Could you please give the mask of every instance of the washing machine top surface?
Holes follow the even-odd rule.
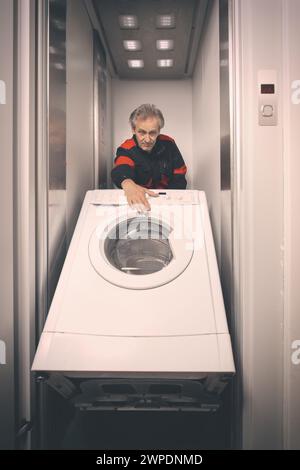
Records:
[[[193,190],[153,190],[159,197],[152,197],[145,194],[152,206],[171,205],[192,205],[200,203],[199,195],[199,191]],[[119,206],[123,205],[127,206],[128,204],[123,190],[97,190],[95,191],[91,191],[88,198],[88,202],[91,204],[106,206],[104,205],[114,205]]]

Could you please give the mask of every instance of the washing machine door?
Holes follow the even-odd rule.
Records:
[[[130,217],[126,216],[113,220],[103,228],[99,226],[91,236],[89,244],[89,256],[92,264],[97,273],[112,284],[129,289],[148,289],[157,287],[170,282],[181,274],[187,267],[193,255],[193,242],[190,237],[180,236],[161,215],[155,215],[152,210],[151,216],[136,215]]]

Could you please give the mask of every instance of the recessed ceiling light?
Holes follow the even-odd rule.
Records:
[[[158,15],[156,19],[156,27],[159,28],[174,28],[175,26],[175,18],[174,14],[169,14],[171,15]]]
[[[174,47],[174,41],[172,40],[157,40],[156,43],[156,48],[159,50],[172,50]]]
[[[133,59],[135,60],[128,60],[128,66],[131,68],[142,68],[144,67],[144,63],[143,60],[137,59]]]
[[[160,67],[172,67],[173,65],[173,59],[160,59],[158,60],[157,61],[157,66]]]
[[[138,27],[138,25],[137,16],[133,15],[122,15],[120,16],[119,17],[119,22],[121,29],[137,29]]]
[[[123,41],[123,45],[125,49],[125,50],[134,51],[141,50],[141,42],[138,40],[125,40]]]

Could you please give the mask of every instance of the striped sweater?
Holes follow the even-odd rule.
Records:
[[[136,183],[144,187],[154,189],[185,189],[187,184],[185,176],[187,169],[182,156],[174,140],[170,137],[166,135],[160,134],[151,152],[146,152],[138,146],[135,136],[123,142],[117,150],[113,168],[111,173],[112,179],[115,185],[120,188],[123,181],[128,178],[133,180]]]

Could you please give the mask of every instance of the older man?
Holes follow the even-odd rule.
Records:
[[[129,119],[133,133],[133,137],[123,142],[117,150],[114,166],[111,173],[112,179],[116,186],[124,189],[129,205],[141,205],[150,211],[150,206],[146,197],[146,193],[150,196],[157,196],[157,194],[149,189],[185,189],[187,184],[185,176],[187,169],[182,156],[174,140],[170,137],[159,133],[164,125],[164,118],[160,110],[153,105],[149,104],[143,104],[134,110],[131,114]]]

